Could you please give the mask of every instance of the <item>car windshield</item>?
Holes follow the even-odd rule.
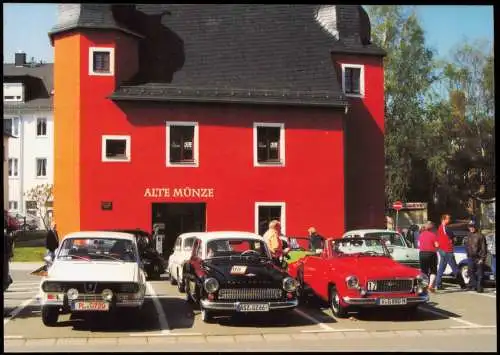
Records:
[[[58,260],[85,260],[89,261],[96,260],[104,260],[122,262],[135,262],[137,259],[137,252],[135,246],[130,240],[110,238],[69,238],[64,240],[59,250],[57,257]]]
[[[398,233],[394,232],[371,232],[369,233],[365,233],[365,237],[372,237],[379,238],[383,241],[385,242],[386,246],[395,246],[404,247],[407,245],[404,241],[402,236]]]
[[[184,242],[184,248],[183,246],[184,251],[191,251],[195,240],[196,238],[192,237],[194,238],[187,238]]]
[[[209,241],[207,244],[207,258],[223,258],[235,256],[255,256],[268,258],[267,248],[263,240],[243,239],[230,239],[218,238],[220,239]]]
[[[356,238],[346,238],[339,240],[331,240],[332,248],[334,255],[338,256],[353,255],[383,256],[391,256],[387,248],[380,238],[362,238],[358,237]]]

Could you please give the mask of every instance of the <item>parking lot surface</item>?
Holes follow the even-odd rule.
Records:
[[[12,275],[14,282],[4,296],[4,342],[27,341],[56,339],[77,342],[97,338],[131,339],[138,338],[150,339],[168,337],[198,339],[224,342],[224,338],[237,339],[244,338],[265,339],[271,337],[295,337],[296,339],[336,334],[349,337],[348,333],[358,334],[427,334],[470,329],[496,332],[496,295],[493,288],[487,288],[484,294],[462,291],[455,285],[448,284],[447,289],[431,295],[431,302],[420,309],[416,315],[410,316],[403,312],[391,310],[387,308],[354,314],[349,319],[334,319],[329,310],[314,300],[303,304],[293,311],[276,316],[269,314],[251,314],[247,316],[217,318],[213,324],[203,323],[198,309],[184,301],[184,296],[165,279],[149,282],[147,296],[143,309],[138,315],[132,318],[126,313],[121,313],[114,317],[103,314],[82,317],[78,316],[61,315],[56,327],[47,327],[43,325],[40,316],[40,307],[36,300],[40,278],[28,274],[27,270],[13,270]]]

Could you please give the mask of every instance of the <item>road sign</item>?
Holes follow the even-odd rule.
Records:
[[[403,203],[401,201],[398,201],[394,202],[392,206],[394,210],[398,211],[403,208]]]

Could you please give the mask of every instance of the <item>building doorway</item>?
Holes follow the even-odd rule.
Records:
[[[156,224],[160,227],[159,233],[164,235],[162,250],[165,257],[168,257],[172,252],[175,241],[179,234],[190,232],[202,232],[206,231],[206,203],[152,203],[152,221],[153,231]]]

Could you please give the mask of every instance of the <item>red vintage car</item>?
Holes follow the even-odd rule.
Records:
[[[302,296],[310,292],[329,304],[334,316],[339,318],[346,317],[349,311],[358,311],[365,307],[381,307],[402,308],[408,311],[415,311],[419,305],[429,300],[427,288],[428,284],[428,277],[416,269],[400,264],[393,260],[388,249],[379,238],[370,237],[346,239],[328,239],[321,253],[314,255],[307,256],[295,263],[290,264],[288,271],[299,283]]]

